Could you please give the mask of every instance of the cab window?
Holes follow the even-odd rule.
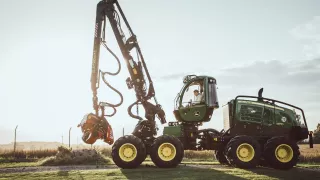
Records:
[[[195,105],[199,104],[203,104],[205,99],[203,88],[203,81],[197,81],[193,82],[188,86],[184,92],[182,100],[182,105],[184,106],[190,104]]]
[[[240,110],[240,120],[243,121],[248,121],[252,122],[261,123],[263,108],[263,107],[254,106],[250,105],[241,105]]]

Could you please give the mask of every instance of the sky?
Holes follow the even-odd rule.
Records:
[[[166,113],[167,121],[173,121],[174,98],[182,86],[182,78],[188,74],[208,75],[217,78],[219,102],[221,106],[238,95],[257,95],[259,88],[264,87],[264,96],[294,104],[304,109],[309,127],[314,129],[320,121],[318,115],[320,92],[320,14],[318,10],[320,1],[314,0],[299,1],[295,0],[270,1],[254,0],[228,0],[224,1],[210,0],[173,0],[169,1],[143,0],[118,0],[131,26],[137,37],[155,86],[156,96]],[[0,110],[2,117],[0,121],[0,144],[12,142],[14,129],[18,124],[17,141],[61,141],[62,136],[66,137],[71,126],[71,143],[81,142],[81,131],[77,126],[85,114],[93,111],[92,107],[90,81],[95,15],[97,0],[58,0],[54,1],[44,0],[1,0],[0,5]],[[121,58],[123,67],[118,77],[107,77],[111,84],[124,94],[124,102],[115,116],[107,119],[113,127],[115,138],[121,137],[123,127],[126,135],[131,133],[137,121],[130,118],[127,112],[128,105],[135,101],[134,91],[126,88],[125,80],[129,75],[113,34],[108,26],[107,31],[107,44]],[[117,62],[102,49],[100,69],[107,71],[117,71]],[[204,124],[203,128],[214,128],[219,130],[223,129],[222,114],[222,107],[214,112],[211,121]],[[99,99],[115,103],[119,101],[119,97],[103,85],[99,90]],[[158,121],[160,135],[163,127]]]

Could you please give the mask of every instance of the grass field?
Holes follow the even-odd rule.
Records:
[[[251,170],[244,170],[220,165],[213,159],[213,151],[185,151],[185,157],[182,163],[178,168],[170,169],[161,169],[155,167],[149,157],[139,168],[131,170],[124,170],[118,169],[114,165],[112,169],[80,170],[74,170],[68,171],[61,169],[57,171],[32,172],[0,173],[0,180],[5,179],[22,179],[26,180],[31,179],[167,179],[222,179],[260,179],[262,180],[267,179],[295,179],[320,179],[320,145],[315,145],[313,149],[311,149],[306,145],[300,145],[301,156],[301,160],[297,167],[287,171],[283,171],[264,168],[258,168]],[[0,169],[6,168],[23,167],[34,167],[41,166],[46,159],[47,158],[38,158],[38,161],[32,162],[7,162],[8,158],[0,157]],[[101,150],[102,154],[110,157],[110,149]],[[107,164],[95,164],[98,166],[102,166]],[[49,154],[53,151],[45,151]],[[108,163],[112,166],[113,162]],[[46,153],[40,152],[41,155]],[[37,157],[35,153],[34,157]]]
[[[56,154],[57,150],[35,150],[31,151],[18,151],[19,158],[13,158],[13,151],[4,151],[0,152],[0,168],[9,167],[37,166],[41,165],[46,158]],[[315,144],[312,149],[307,145],[299,145],[301,153],[300,159],[300,163],[309,164],[320,164],[320,144]],[[184,161],[187,162],[214,162],[215,160],[213,156],[213,151],[192,151],[186,150],[185,152]],[[98,150],[104,155],[109,158],[111,158],[111,148],[105,148],[105,149]]]
[[[264,169],[260,168],[252,170],[245,170],[233,168],[225,168],[205,167],[206,168],[194,166],[192,167],[187,167],[179,166],[178,168],[170,169],[163,169],[151,167],[141,167],[137,169],[130,170],[130,169],[125,170],[117,169],[90,170],[88,171],[58,171],[48,172],[50,171],[43,172],[21,173],[14,173],[0,174],[0,180],[5,179],[22,179],[26,180],[33,179],[137,179],[141,180],[154,179],[180,179],[217,179],[222,180],[226,179],[231,180],[257,179],[261,180],[282,179],[288,179],[292,180],[305,179],[311,180],[316,179],[320,179],[320,172],[308,170],[304,170],[296,168],[288,171],[277,171],[269,169]]]

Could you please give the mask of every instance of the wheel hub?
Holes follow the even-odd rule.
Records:
[[[281,148],[278,152],[278,156],[281,158],[285,158],[288,154],[286,150],[282,149]]]
[[[243,149],[240,149],[240,156],[243,157],[248,157],[249,153],[249,150],[245,148],[241,148]]]
[[[136,158],[137,154],[137,150],[135,146],[134,145],[130,143],[125,143],[127,144],[123,144],[119,149],[119,156],[123,161],[128,162],[132,161]]]
[[[171,155],[172,154],[172,150],[168,147],[166,147],[162,150],[162,154],[167,157]]]
[[[170,143],[164,143],[160,145],[158,149],[158,156],[159,156],[161,160],[166,161],[171,161],[176,155],[176,149],[174,145]]]
[[[247,143],[242,143],[244,144],[239,145],[237,149],[237,156],[239,159],[240,160],[244,162],[248,162],[252,160],[254,157],[255,153],[254,149],[251,145]]]
[[[286,163],[292,160],[293,156],[293,151],[291,147],[289,145],[285,144],[282,144],[278,146],[275,151],[275,155],[277,159],[281,162]]]
[[[125,148],[124,152],[124,156],[128,158],[132,156],[133,154],[133,150],[130,148]]]

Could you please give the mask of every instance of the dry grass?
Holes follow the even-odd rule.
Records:
[[[16,154],[16,158],[13,158],[14,156],[12,149],[11,151],[6,150],[4,151],[0,151],[0,163],[3,162],[26,162],[35,161],[44,158],[55,156],[58,152],[57,149],[48,149],[44,150],[39,150],[21,151],[17,151]],[[320,163],[320,144],[315,144],[313,149],[309,148],[309,145],[305,144],[301,145],[299,145],[301,153],[300,160],[301,163]],[[184,159],[190,161],[190,160],[195,161],[199,161],[214,160],[213,151],[196,151],[186,150],[185,153]],[[97,150],[103,155],[103,156],[111,158],[111,148],[105,148]]]
[[[100,150],[101,154],[105,155],[106,157],[110,157],[111,159],[111,147],[109,148],[104,148]]]
[[[15,153],[11,150],[2,150],[0,153],[0,164],[15,163],[25,163],[41,165],[61,165],[84,164],[108,164],[110,161],[110,159],[93,149],[88,149],[76,150],[72,151],[71,149],[61,146],[56,149],[37,150],[25,151],[20,150]]]
[[[300,158],[300,162],[311,163],[320,163],[320,144],[316,144],[315,143],[314,148],[309,148],[309,145],[299,145],[301,154]]]
[[[2,150],[0,153],[0,163],[3,162],[31,162],[44,158],[48,157],[53,156],[57,153],[57,150],[55,149],[46,149],[44,150],[19,150],[14,153],[13,150]]]
[[[193,160],[210,160],[214,159],[214,151],[209,150],[203,151],[198,151],[186,150],[184,155],[184,159]]]
[[[48,159],[41,164],[45,166],[47,165],[51,166],[60,165],[76,165],[101,164],[108,164],[110,161],[110,159],[104,156],[100,153],[93,149],[74,150],[61,146],[60,146],[56,155],[55,156]]]

